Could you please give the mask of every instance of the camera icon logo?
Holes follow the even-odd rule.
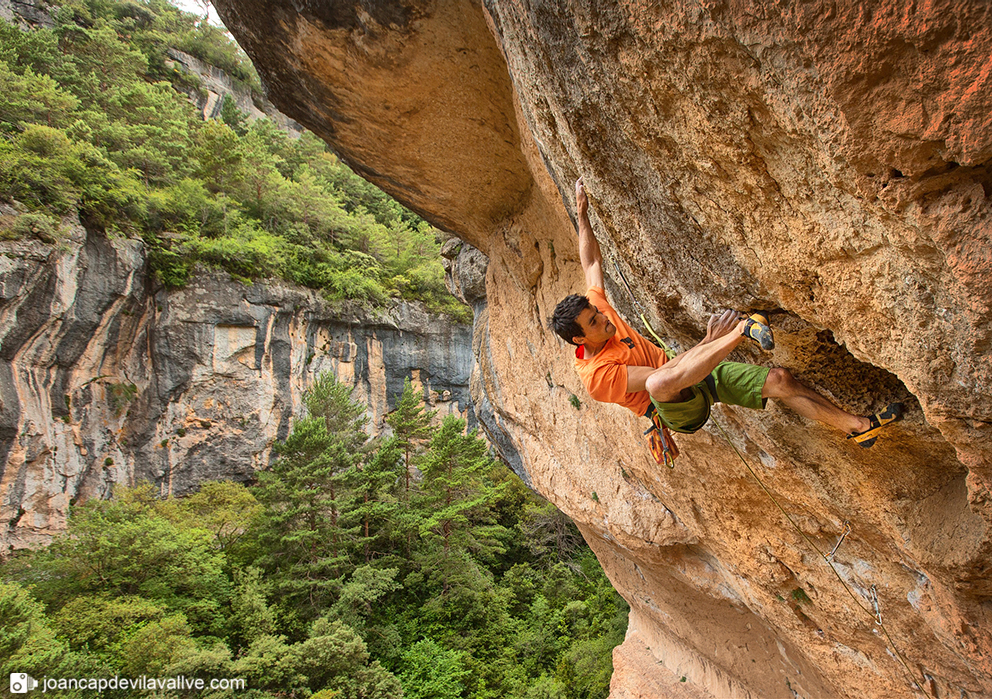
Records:
[[[10,693],[25,693],[38,687],[38,682],[33,678],[25,673],[10,673]]]

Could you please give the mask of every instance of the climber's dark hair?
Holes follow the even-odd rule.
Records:
[[[591,307],[589,300],[583,295],[572,294],[563,299],[556,307],[548,322],[549,326],[555,333],[569,344],[576,345],[572,338],[584,335],[584,330],[576,321],[579,314],[584,310]]]

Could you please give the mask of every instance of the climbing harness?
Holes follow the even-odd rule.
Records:
[[[644,433],[648,438],[650,451],[658,464],[674,469],[675,465],[675,459],[679,456],[680,452],[668,427],[662,423],[660,416],[652,403],[649,407],[646,415],[652,424]],[[668,345],[661,340],[651,327],[646,318],[644,309],[639,303],[622,271],[614,260],[613,266],[634,303],[641,312],[640,319],[651,335],[663,350],[668,359],[672,359],[676,355]]]
[[[906,659],[899,650],[882,619],[876,585],[872,584],[869,591],[870,607],[865,605],[837,569],[832,559],[852,529],[849,522],[844,522],[844,529],[834,548],[826,555],[798,525],[751,466],[717,420],[711,416],[712,421],[743,464],[745,468],[798,534],[827,564],[841,585],[859,609],[872,618],[875,624],[884,636],[893,655],[902,666],[913,686],[929,699],[935,699],[935,695],[928,691],[916,678]],[[675,355],[655,332],[647,320],[644,307],[639,303],[624,275],[614,260],[613,266],[636,307],[641,311],[640,318],[644,326],[670,359]]]

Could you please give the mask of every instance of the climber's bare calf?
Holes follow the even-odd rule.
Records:
[[[796,380],[788,369],[780,368],[772,368],[762,389],[762,397],[778,399],[804,417],[832,426],[849,434],[855,434],[868,430],[871,424],[867,417],[856,416],[840,409],[824,397]]]

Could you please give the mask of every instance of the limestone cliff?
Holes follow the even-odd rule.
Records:
[[[360,173],[489,256],[485,303],[477,307],[475,348],[481,372],[473,397],[489,434],[521,475],[575,520],[632,609],[627,640],[615,653],[614,697],[972,697],[992,695],[992,587],[990,550],[992,271],[989,197],[992,192],[992,8],[983,0],[749,3],[738,0],[595,3],[576,0],[411,0],[320,3],[307,0],[217,0],[219,13],[255,63],[276,106],[322,136]],[[642,441],[643,423],[621,409],[590,402],[572,369],[570,354],[541,324],[562,295],[583,289],[573,230],[571,182],[585,176],[595,231],[661,332],[682,348],[699,340],[708,313],[720,307],[773,308],[778,347],[771,356],[744,353],[745,360],[784,365],[846,408],[866,412],[904,398],[909,416],[867,452],[775,405],[763,412],[718,408],[714,414],[808,537],[829,552],[849,521],[853,530],[835,556],[838,577],[814,553],[747,473],[714,426],[680,441],[684,454],[673,471],[655,467]],[[612,299],[632,319],[632,300],[613,282]],[[874,589],[884,630],[875,619]]]
[[[195,75],[199,81],[198,89],[190,89],[187,95],[197,107],[204,120],[221,118],[221,111],[225,97],[232,99],[240,112],[249,120],[268,118],[291,136],[296,137],[303,133],[300,125],[277,110],[271,105],[253,95],[251,90],[236,81],[226,72],[178,49],[172,48],[167,51],[168,58],[166,64],[174,70],[179,70]]]
[[[454,412],[475,422],[468,386],[472,365],[471,330],[405,301],[377,314],[331,307],[313,292],[275,282],[241,285],[223,274],[201,271],[184,290],[156,289],[149,276],[141,241],[109,237],[64,221],[72,236],[57,247],[32,241],[0,242],[0,513],[0,542],[4,549],[39,543],[63,528],[69,504],[78,499],[107,496],[112,484],[151,481],[164,493],[185,494],[206,479],[248,480],[268,463],[273,442],[288,435],[291,417],[300,413],[302,392],[317,374],[328,371],[355,387],[354,398],[367,404],[372,431],[382,428],[384,415],[402,391],[404,378],[412,376],[442,415]]]
[[[54,25],[51,15],[51,8],[45,0],[0,0],[0,18],[8,22],[20,26],[23,30],[33,26],[50,28]]]

